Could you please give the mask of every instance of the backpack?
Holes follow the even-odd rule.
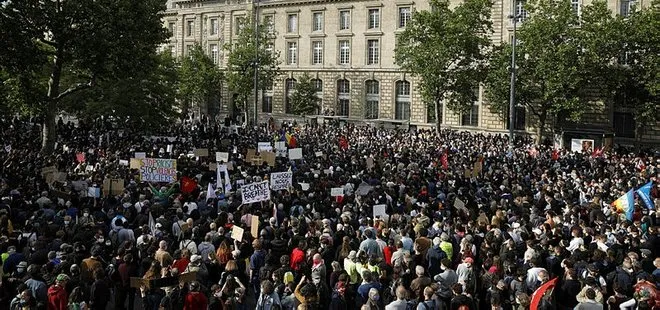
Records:
[[[416,310],[417,308],[417,304],[416,302],[411,300],[412,301],[408,301],[406,305],[406,310]]]

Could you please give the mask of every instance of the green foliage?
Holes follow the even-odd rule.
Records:
[[[130,78],[100,81],[96,88],[83,90],[62,100],[62,108],[69,113],[83,119],[88,118],[93,119],[103,116],[107,117],[111,116],[117,119],[133,124],[137,128],[146,129],[161,125],[165,122],[172,121],[178,116],[177,108],[176,93],[178,86],[178,80],[177,64],[168,51],[154,55],[153,66]]]
[[[436,110],[440,108],[440,104],[444,101],[451,110],[458,112],[467,112],[477,99],[474,91],[483,80],[487,67],[487,55],[491,43],[489,35],[492,31],[492,24],[490,17],[492,2],[488,0],[466,0],[452,11],[448,0],[431,0],[432,10],[415,12],[410,23],[398,38],[395,54],[396,63],[420,79],[419,89],[425,101],[434,106]],[[442,120],[437,120],[439,125]]]
[[[318,90],[309,75],[306,73],[299,78],[295,86],[295,90],[290,97],[290,113],[297,115],[309,115],[317,113],[321,100],[316,93]]]
[[[258,84],[260,89],[265,89],[267,85],[271,85],[275,77],[280,74],[280,69],[279,52],[273,50],[269,51],[266,47],[273,43],[273,34],[268,32],[267,25],[261,24],[258,28],[258,47],[255,38],[255,27],[253,19],[247,19],[240,32],[230,43],[225,44],[224,48],[229,54],[226,71],[226,78],[229,88],[238,95],[238,99],[246,108],[248,99],[254,88],[254,81],[255,59],[258,67]]]
[[[188,56],[182,58],[179,70],[179,76],[180,80],[178,97],[184,102],[192,102],[201,105],[203,102],[208,107],[213,99],[219,96],[221,89],[223,80],[223,76],[222,72],[209,56],[205,53],[200,45],[195,45]]]
[[[84,0],[18,1],[0,0],[0,26],[3,30],[0,34],[0,70],[6,73],[3,83],[9,85],[9,91],[4,93],[13,109],[43,116],[44,121],[42,146],[49,151],[54,144],[55,132],[55,117],[62,107],[61,101],[74,94],[102,83],[122,80],[129,81],[156,64],[156,48],[167,39],[168,34],[162,23],[162,14],[165,10],[166,0],[104,0],[88,1]]]
[[[538,119],[538,140],[542,136],[548,117],[561,115],[577,121],[583,111],[582,107],[586,102],[584,89],[588,80],[585,78],[584,59],[577,33],[579,20],[571,8],[570,1],[540,0],[526,7],[530,17],[521,23],[517,32],[515,101],[517,105],[522,105]],[[509,82],[511,63],[511,44],[504,44],[495,50],[490,59],[491,68],[488,75],[486,85],[486,95],[489,100],[491,110],[503,114],[509,109]]]

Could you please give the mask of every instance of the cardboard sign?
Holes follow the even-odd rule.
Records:
[[[272,151],[273,147],[271,146],[270,142],[258,142],[258,145],[257,150],[260,152],[268,151]]]
[[[332,188],[331,191],[331,195],[332,197],[343,196],[344,194],[344,188],[342,187],[338,187],[336,188]]]
[[[146,158],[146,153],[144,152],[135,152],[134,154],[134,158],[138,159],[142,159]]]
[[[177,171],[176,160],[172,159],[164,159],[145,158],[141,159],[138,159],[140,163],[140,177],[141,181],[150,182],[171,183],[177,180]]]
[[[374,218],[379,217],[387,221],[389,220],[389,216],[386,212],[386,206],[385,204],[382,204],[378,205],[374,205],[373,208],[373,216]]]
[[[56,171],[58,171],[56,166],[49,166],[42,168],[42,169],[41,173],[44,178],[47,174],[58,172]]]
[[[269,181],[262,181],[264,182],[253,183],[241,186],[242,201],[244,205],[245,204],[270,200],[270,196]]]
[[[132,169],[140,169],[140,160],[136,158],[131,158],[129,162],[129,168]]]
[[[269,166],[274,167],[275,165],[276,158],[276,154],[274,152],[268,151],[263,151],[265,152],[261,152],[261,157],[262,161],[267,163]]]
[[[209,152],[208,149],[204,148],[197,148],[199,149],[194,149],[194,152],[193,152],[196,157],[208,157]]]
[[[124,190],[124,180],[122,179],[105,179],[103,183],[103,185],[102,192],[104,196],[108,196],[110,195],[115,196],[123,194]]]
[[[297,183],[302,187],[300,188],[304,191],[308,191],[310,187],[310,184],[308,183]]]
[[[216,162],[221,162],[225,163],[229,162],[229,153],[227,152],[216,152]]]
[[[289,149],[289,159],[291,160],[295,160],[302,159],[303,157],[302,152],[302,148],[296,148],[294,149]]]
[[[243,241],[244,229],[236,225],[235,224],[232,228],[231,237],[233,239],[239,242]]]
[[[270,181],[271,189],[276,191],[279,190],[285,190],[289,189],[292,185],[292,177],[293,173],[291,172],[279,172],[277,173],[271,173],[270,177]]]
[[[251,233],[254,239],[259,237],[259,217],[254,215],[252,215],[251,220]]]

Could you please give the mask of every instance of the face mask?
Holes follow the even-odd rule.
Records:
[[[89,215],[89,213],[84,213],[83,215],[84,217],[88,217]]]
[[[112,244],[110,240],[107,240],[105,243],[106,246],[111,246]]]
[[[69,225],[70,221],[64,221],[65,226],[66,225]]]
[[[18,268],[15,270],[19,273],[22,273],[26,270],[23,268]]]
[[[314,264],[318,264],[322,261],[318,260],[315,259],[313,260]]]
[[[104,242],[104,238],[98,238],[97,241],[99,243],[103,243]]]

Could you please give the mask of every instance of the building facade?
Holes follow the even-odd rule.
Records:
[[[299,77],[305,73],[309,74],[318,87],[318,95],[322,100],[319,115],[330,110],[335,115],[357,120],[375,120],[431,127],[435,122],[435,114],[422,99],[417,88],[418,81],[395,64],[394,53],[397,35],[404,30],[414,11],[430,9],[428,0],[253,0],[169,0],[163,23],[174,35],[166,46],[175,56],[185,56],[195,44],[200,44],[222,69],[229,55],[222,47],[237,36],[241,27],[258,6],[259,18],[276,36],[272,47],[280,52],[282,74],[270,85],[262,88],[257,106],[260,116],[286,116],[288,111],[287,100]],[[469,113],[458,114],[443,107],[439,117],[445,127],[505,132],[509,122],[489,110],[482,88],[478,90],[478,99]],[[631,137],[631,113],[614,107],[595,104],[594,110],[586,113],[586,117],[598,130],[615,132],[618,137]],[[492,12],[493,27],[492,40],[495,44],[511,40],[512,21],[507,17],[513,12],[525,18],[524,0],[494,0]],[[535,121],[523,107],[517,107],[514,129],[532,133]],[[632,6],[648,0],[608,0],[611,11],[627,15]],[[225,89],[217,110],[227,113],[232,107],[232,95]],[[637,138],[660,140],[660,125]],[[579,13],[584,0],[573,0],[575,8]],[[451,0],[458,4],[461,0]]]

